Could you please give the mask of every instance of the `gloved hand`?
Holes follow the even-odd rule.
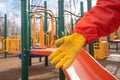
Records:
[[[73,33],[72,35],[68,36],[66,36],[55,41],[56,44],[61,46],[54,52],[50,55],[51,62],[52,64],[56,64],[56,66],[54,67],[58,68],[62,67],[63,69],[67,69],[72,63],[82,48],[86,41],[85,37],[81,34],[77,33]]]

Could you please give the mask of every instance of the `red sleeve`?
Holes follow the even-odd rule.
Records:
[[[86,37],[87,41],[87,43],[93,42],[94,41],[100,37],[103,36],[105,36],[111,33],[116,31],[118,28],[120,24],[120,0],[98,0],[96,6],[94,7],[88,12],[84,15],[82,19],[79,20],[75,27],[74,33],[75,32],[77,32],[82,34]]]

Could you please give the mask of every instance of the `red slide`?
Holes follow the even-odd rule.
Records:
[[[67,79],[68,80],[117,80],[117,78],[110,73],[98,63],[95,59],[91,57],[89,53],[83,49],[77,57],[73,63],[67,70],[63,70],[64,73]],[[53,48],[49,48],[47,49],[34,49],[30,51],[32,53],[30,54],[35,54],[48,56],[54,51],[56,50]]]
[[[110,73],[101,66],[95,59],[91,57],[89,53],[84,50],[82,50],[73,63],[67,70],[63,70],[67,79],[68,80],[117,80],[117,78]]]

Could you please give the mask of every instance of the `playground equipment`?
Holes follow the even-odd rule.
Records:
[[[119,28],[118,31],[111,34],[107,37],[102,37],[98,40],[101,42],[102,41],[108,41],[109,49],[111,49],[111,44],[115,44],[116,46],[116,51],[118,51],[118,43],[120,43],[119,32]],[[117,35],[114,34],[118,33],[117,34]]]
[[[119,42],[120,44],[119,32],[119,28],[118,31],[114,33],[111,34],[109,43],[109,47],[111,50],[111,44],[115,44],[116,46],[116,51],[118,51],[118,47],[119,49],[118,44]],[[118,33],[117,34],[117,35],[114,34]],[[111,39],[112,36],[112,41]]]
[[[55,24],[54,15],[52,11],[48,9],[42,8],[37,8],[35,9],[33,15],[34,13],[33,20],[33,36],[32,34],[33,40],[33,47],[36,48],[43,48],[52,47],[53,42],[54,42],[55,28]],[[45,11],[46,11],[50,13],[51,15],[51,26],[52,28],[50,33],[49,34],[44,31],[44,24],[43,26],[44,22],[43,14],[42,14],[38,11],[42,11],[40,10]],[[37,47],[36,46],[36,39],[37,41],[36,32],[37,32],[36,29],[36,15],[40,15],[41,16],[40,21],[40,27],[39,34],[40,36],[38,40],[39,40],[40,44],[39,45],[41,46]],[[45,37],[47,41],[46,42],[48,43],[45,43]]]
[[[7,37],[6,42],[6,52],[10,54],[14,54],[22,52],[21,51],[21,38],[16,36],[9,36],[11,37]]]
[[[95,43],[94,44],[94,58],[97,59],[103,59],[109,56],[109,51],[108,42],[106,41],[101,41],[103,42]]]
[[[118,79],[106,70],[92,57],[91,57],[89,53],[84,50],[83,49],[72,64],[67,70],[63,70],[66,76],[67,80],[116,80]]]
[[[95,42],[93,46],[94,48],[94,56],[93,54],[94,58],[99,59],[103,59],[107,57],[108,55],[109,57],[109,49],[111,49],[111,44],[115,44],[116,45],[115,49],[116,47],[116,51],[118,51],[118,43],[120,43],[120,40],[115,38],[118,36],[115,36],[115,34],[116,32],[113,33],[109,35],[109,39],[108,41],[108,37],[103,37],[99,38],[98,42]],[[86,45],[86,50],[89,51],[89,47],[90,46]]]
[[[2,53],[6,52],[6,54],[15,54],[21,52],[21,41],[20,37],[14,36],[8,36],[10,37],[6,37],[8,38],[5,40],[2,36],[0,39],[0,53]],[[4,46],[6,46],[6,49],[7,50],[4,50]],[[6,44],[7,45],[5,45],[4,41],[5,42],[6,41]]]
[[[31,54],[35,54],[45,56],[49,56],[51,53],[52,52],[57,48],[47,48],[45,49],[31,49],[30,52]]]
[[[93,46],[94,48],[94,53],[93,57],[96,59],[103,59],[108,57],[109,55],[109,43],[106,41],[102,41],[98,42],[95,42]],[[87,49],[85,50],[89,52],[89,44],[87,44],[85,49]]]
[[[120,39],[120,28],[119,28],[117,33],[117,37],[119,38],[116,39]]]
[[[0,37],[0,53],[3,53],[4,49],[4,38],[2,37]]]
[[[89,53],[84,50],[82,50],[75,60],[70,67],[66,70],[63,69],[63,71],[65,75],[67,80],[116,80],[118,79],[114,76],[104,68],[92,57],[91,57]],[[32,53],[36,53],[40,55],[46,55],[44,56],[48,55],[46,56],[50,55],[54,50],[55,52],[55,48],[47,48],[49,49],[34,50],[29,51]]]
[[[6,50],[6,44],[7,32],[7,15],[6,13],[4,17],[0,17],[0,18],[4,18],[4,38],[3,42],[5,43],[1,43],[5,45],[4,46],[2,45],[1,48],[3,46],[3,49],[5,49],[1,51],[4,52],[4,57],[7,58],[7,53],[5,52]]]
[[[74,73],[78,73],[80,76],[79,75],[79,80],[81,79],[86,80],[88,79],[92,80],[96,79],[95,80],[99,78],[102,79],[100,78],[105,78],[106,76],[110,78],[108,80],[112,79],[110,80],[116,80],[116,78],[108,72],[105,70],[99,65],[98,64],[94,59],[90,57],[91,56],[85,53],[87,52],[83,50],[79,56],[78,57],[80,58],[76,58],[75,62],[73,62],[75,63],[71,65],[75,67],[74,69],[77,71]],[[28,14],[27,12],[28,8],[27,3],[30,1],[26,0],[21,0],[21,5],[22,3],[21,8],[22,14],[21,18],[22,24],[22,33],[21,31],[22,35],[22,80],[28,80],[28,54],[29,52],[33,54],[37,54],[47,56],[51,54],[54,49],[52,48],[37,49],[33,49],[29,51],[27,50],[30,49],[27,44],[30,42],[28,42],[29,38],[27,33],[28,33],[30,32],[27,32],[31,30],[27,30],[31,27],[27,28],[28,24],[28,20],[30,19],[27,18]],[[58,22],[58,26],[59,24],[58,30],[58,34],[59,38],[63,37],[64,29],[65,25],[64,27],[64,9],[63,4],[64,6],[64,0],[60,0],[58,1],[59,5],[58,8],[59,8],[58,12],[59,14],[58,19],[59,17]],[[60,80],[65,80],[64,75],[62,74],[61,73],[63,73],[60,69]],[[70,80],[73,79],[69,77],[73,77],[74,72],[73,74],[72,72],[72,75],[66,77]],[[68,71],[64,71],[65,74],[68,75],[71,73]],[[89,48],[95,49],[93,47],[93,46]],[[88,2],[91,2],[91,0],[88,0]],[[84,72],[81,74],[79,73]],[[91,6],[90,4],[89,7]],[[81,65],[84,64],[83,66]],[[80,68],[75,68],[78,67]],[[101,74],[98,73],[100,72]],[[52,42],[51,40],[50,42]],[[96,76],[97,74],[97,78]],[[91,53],[92,55],[92,52]],[[71,68],[70,69],[71,71]],[[79,71],[80,70],[82,71]],[[86,75],[88,76],[85,76]]]
[[[39,50],[40,49],[51,48],[55,46],[53,45],[55,38],[54,39],[55,34],[55,21],[53,12],[49,9],[43,8],[36,8],[33,13],[33,25],[32,23],[33,27],[32,25],[33,30],[32,28],[33,32],[32,36],[33,44],[33,49],[36,49],[34,50],[38,49]],[[40,25],[38,33],[39,32],[38,36],[39,35],[38,39],[36,35],[37,35],[36,32],[37,32],[36,27],[37,27],[36,22],[36,17],[37,17],[40,16],[40,22],[39,26]],[[47,67],[48,63],[48,56],[45,56],[45,64]],[[44,30],[44,29],[47,25],[48,30],[49,29],[51,28],[51,30],[49,32]],[[48,25],[48,21],[46,24],[44,24],[46,20],[44,19],[48,18],[49,20],[50,25],[49,23]],[[50,15],[48,16],[47,14],[46,16],[41,13],[43,12],[48,12],[46,13]],[[36,46],[36,42],[36,41],[40,42],[38,43],[37,44],[40,44]],[[38,54],[34,54],[30,53],[32,55],[36,55]],[[39,55],[42,56],[44,55]]]
[[[115,32],[111,34],[110,33],[110,37],[109,41],[111,41],[115,40]],[[100,40],[98,41],[107,41],[107,37],[102,37],[98,39]]]
[[[36,13],[38,12],[34,12],[33,23],[33,27],[32,31],[33,29],[33,34],[32,39],[33,37],[32,41],[33,39],[33,47],[36,48],[37,48],[36,45],[36,40],[38,40],[40,39],[37,39],[37,35],[36,32],[37,34],[36,27]],[[39,30],[40,34],[43,34],[43,36],[41,36],[41,39],[40,37],[42,43],[42,39],[44,42],[44,36],[43,25],[44,21],[43,23],[43,15],[42,14],[38,14],[41,16],[40,25],[40,32]],[[40,48],[41,45],[44,49],[45,48],[44,44],[42,44],[38,47]]]

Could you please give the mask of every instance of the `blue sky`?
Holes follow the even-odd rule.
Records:
[[[7,13],[11,15],[9,16],[13,15],[9,13],[17,14],[20,13],[20,1],[22,0],[0,0],[0,13],[4,13],[2,14]],[[38,4],[38,2],[41,2],[41,6],[44,2],[45,1],[47,1],[48,7],[49,8],[55,10],[57,10],[58,6],[57,3],[58,5],[58,0],[33,0],[34,1],[33,4]],[[79,2],[74,4],[77,6],[75,7],[79,7],[79,3],[81,1],[83,1],[85,3],[84,8],[86,8],[86,6],[87,0],[71,0],[72,2],[75,1]],[[63,0],[66,2],[64,2],[66,6],[67,4],[68,6],[68,3],[70,0]],[[92,0],[93,5],[95,5],[96,0]],[[72,3],[72,5],[73,5],[73,4]],[[31,0],[31,1],[32,1],[32,0]]]
[[[21,6],[20,1],[22,0],[0,0],[0,16],[4,16],[4,13],[7,13],[8,17],[8,19],[12,20],[19,24],[20,26],[20,12],[21,14],[20,9],[21,11],[20,6]],[[53,12],[57,12],[58,6],[58,0],[32,0],[30,1],[34,1],[33,4],[37,4],[41,3],[42,6],[44,3],[44,1],[47,1],[48,7],[49,8],[53,10]],[[80,9],[79,10],[79,5],[80,1],[83,1],[84,3],[85,12],[87,9],[86,10],[87,4],[87,0],[79,0],[75,0],[76,1],[78,2],[76,4],[75,2],[75,6],[73,6],[74,5],[73,3],[72,5],[72,12],[75,12],[77,14],[78,13]],[[65,6],[69,6],[68,1],[69,3],[70,0],[64,0]],[[97,0],[92,0],[92,5],[95,5],[96,1]],[[73,0],[71,0],[72,1],[75,1]],[[69,8],[64,8],[67,9]]]
[[[5,12],[6,13],[8,18],[11,22],[16,22],[14,23],[18,24],[19,28],[21,25],[20,20],[21,22],[20,16],[20,12],[21,14],[20,9],[20,0],[0,0],[0,17],[4,16]]]
[[[0,0],[0,13],[5,14],[3,13],[11,14],[9,13],[18,14],[20,11],[20,0]]]

